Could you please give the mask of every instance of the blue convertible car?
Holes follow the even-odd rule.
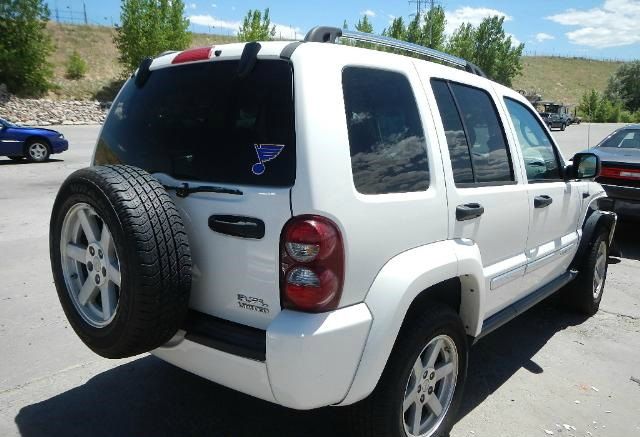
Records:
[[[33,127],[20,127],[0,118],[0,156],[7,156],[14,160],[19,160],[26,157],[29,161],[38,162],[46,161],[51,154],[60,153],[68,149],[68,142],[61,133],[53,130]]]

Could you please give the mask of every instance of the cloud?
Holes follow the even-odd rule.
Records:
[[[191,23],[196,25],[209,26],[218,29],[226,29],[234,31],[235,34],[238,30],[241,25],[241,21],[230,21],[219,19],[207,14],[208,15],[192,15],[188,17]]]
[[[499,10],[488,8],[476,8],[465,6],[446,13],[446,34],[452,34],[462,23],[469,23],[475,26],[479,25],[484,18],[495,16],[504,17],[504,21],[511,21],[512,17]]]
[[[191,3],[187,5],[188,8],[195,9],[197,8],[197,5],[195,3]]]
[[[640,2],[636,0],[605,0],[601,7],[580,10],[574,9],[569,9],[564,12],[547,17],[547,19],[565,26],[576,26],[577,30],[570,31],[565,34],[572,44],[588,46],[594,48],[603,48],[630,45],[640,43],[640,27],[638,23],[640,19]]]
[[[552,35],[546,33],[540,32],[542,33],[537,33],[535,36],[536,41],[541,43],[548,40],[552,40],[556,38]]]
[[[512,47],[518,47],[521,43],[521,42],[515,35],[511,33],[505,32],[506,36],[511,37],[512,45]]]
[[[206,15],[193,15],[189,16],[190,22],[197,25],[208,26],[218,29],[222,29],[231,30],[234,34],[237,33],[242,23],[239,21],[227,20],[223,20],[208,14]],[[276,30],[275,38],[281,39],[300,39],[304,38],[304,35],[299,27],[294,27],[277,23],[272,23],[272,26],[275,26]]]
[[[272,23],[276,28],[276,32],[275,37],[279,39],[290,39],[299,40],[303,39],[305,35],[304,35],[299,27],[294,27],[276,23]]]
[[[363,15],[371,17],[375,17],[376,15],[376,14],[373,10],[369,9],[365,9],[367,10],[361,11],[361,15]]]
[[[213,8],[217,8],[217,4],[216,3],[212,3],[211,6]]]

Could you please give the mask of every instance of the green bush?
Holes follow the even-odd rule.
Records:
[[[86,61],[75,51],[69,56],[67,63],[66,73],[67,78],[75,80],[80,79],[84,77],[86,73],[87,67]]]
[[[620,115],[620,122],[625,123],[631,123],[635,122],[635,114],[625,110],[623,110]]]
[[[53,73],[51,65],[46,61],[53,47],[45,28],[49,15],[49,10],[43,0],[1,0],[0,5],[0,83],[5,83],[12,92],[24,96],[38,96],[47,92],[51,87],[51,80]]]

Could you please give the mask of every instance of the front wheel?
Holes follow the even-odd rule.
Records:
[[[50,153],[49,146],[43,141],[39,140],[35,140],[30,142],[27,146],[27,152],[26,156],[29,161],[34,162],[43,162],[48,160]]]
[[[566,125],[564,122],[561,126],[561,130],[560,128],[561,131],[565,131],[566,127]]]
[[[373,393],[366,399],[352,407],[352,430],[360,436],[423,437],[446,437],[454,424],[462,398],[467,369],[467,343],[465,331],[457,314],[449,308],[441,305],[432,305],[430,309],[407,321],[401,330],[382,377]]]
[[[584,261],[580,267],[578,277],[568,286],[567,295],[567,299],[570,306],[574,309],[588,316],[594,315],[598,310],[602,299],[607,272],[607,263],[609,251],[608,236],[608,232],[602,232],[596,237],[587,253]]]

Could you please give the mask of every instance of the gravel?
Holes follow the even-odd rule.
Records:
[[[55,100],[49,99],[25,99],[9,94],[4,84],[0,84],[0,117],[9,121],[20,125],[37,126],[64,125],[90,125],[104,122],[106,115],[106,111],[98,101]]]

